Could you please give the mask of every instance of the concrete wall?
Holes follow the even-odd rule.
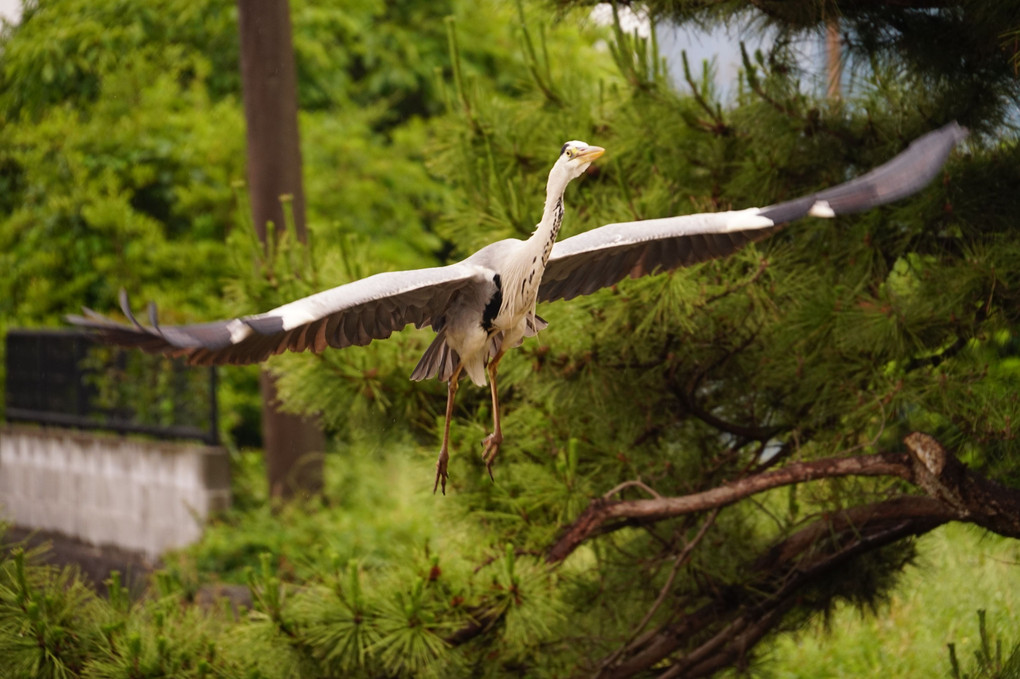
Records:
[[[230,502],[230,475],[228,453],[222,448],[189,443],[156,442],[119,436],[50,428],[0,426],[0,517],[21,527],[56,531],[94,545],[114,545],[123,549],[139,551],[154,559],[167,548],[185,546],[201,537],[203,520],[210,512],[226,508]]]

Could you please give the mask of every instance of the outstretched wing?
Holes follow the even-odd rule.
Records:
[[[68,316],[68,321],[91,331],[109,343],[139,348],[149,352],[187,356],[189,362],[197,364],[245,364],[258,362],[285,351],[320,351],[328,346],[340,348],[367,344],[374,339],[383,339],[410,324],[420,327],[437,323],[453,296],[468,286],[494,287],[492,270],[471,260],[449,266],[378,274],[297,300],[262,314],[201,324],[162,327],[158,324],[154,305],[149,305],[149,326],[142,325],[132,314],[125,291],[121,291],[121,308],[132,324],[118,323],[85,308],[83,316]]]
[[[765,238],[789,222],[806,216],[827,217],[864,211],[915,193],[927,185],[940,170],[954,146],[966,136],[966,131],[954,122],[914,140],[904,152],[884,164],[853,180],[814,194],[768,207],[716,213],[697,214],[606,225],[555,243],[539,291],[539,301],[570,299],[616,283],[628,276],[637,277],[661,271],[666,271],[731,254],[748,243]]]

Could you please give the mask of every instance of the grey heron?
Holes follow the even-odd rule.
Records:
[[[490,475],[502,442],[496,372],[505,352],[548,325],[535,314],[537,301],[568,300],[614,284],[626,277],[638,277],[728,255],[748,243],[762,239],[789,222],[807,216],[827,218],[867,210],[919,191],[935,177],[955,145],[967,132],[954,122],[919,138],[895,158],[853,180],[810,195],[766,207],[608,224],[557,242],[564,213],[563,195],[569,182],[581,175],[605,150],[576,140],[565,143],[549,174],[543,216],[528,240],[508,239],[489,244],[462,261],[442,267],[381,273],[300,299],[264,313],[208,323],[160,327],[154,305],[149,304],[149,326],[142,325],[134,316],[123,290],[120,305],[130,324],[117,323],[89,309],[67,320],[95,332],[104,341],[147,351],[184,356],[193,364],[245,364],[258,362],[285,351],[314,351],[358,345],[385,338],[409,325],[430,326],[437,334],[412,373],[412,381],[435,377],[448,383],[444,428],[433,490],[446,487],[451,415],[462,372],[479,386],[490,385],[493,414],[492,432],[483,441],[483,459]]]

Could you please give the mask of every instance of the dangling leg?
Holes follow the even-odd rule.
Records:
[[[441,485],[443,494],[445,495],[445,487],[448,476],[447,471],[450,425],[455,397],[458,387],[459,378],[464,364],[459,364],[450,377],[448,384],[448,398],[445,416],[444,433],[440,452],[436,464],[436,476],[433,493]]]
[[[491,391],[493,418],[493,432],[482,441],[483,449],[483,459],[490,477],[493,482],[492,466],[500,448],[503,438],[501,431],[497,384],[496,377],[498,365],[505,352],[501,349],[489,363],[487,367]]]

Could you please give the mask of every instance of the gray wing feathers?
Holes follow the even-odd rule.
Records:
[[[86,308],[83,316],[68,316],[69,321],[92,331],[106,341],[147,351],[187,356],[190,362],[199,364],[254,363],[279,353],[368,344],[410,324],[421,327],[429,323],[441,332],[414,374],[450,373],[454,364],[441,330],[443,313],[454,294],[468,286],[491,285],[494,272],[507,250],[517,247],[518,241],[508,240],[491,244],[462,262],[444,267],[380,274],[313,295],[259,315],[201,324],[160,327],[154,306],[149,305],[149,326],[142,325],[131,311],[126,294],[121,293],[121,307],[130,324],[117,323]],[[826,216],[862,211],[914,193],[932,181],[957,142],[967,133],[953,122],[916,140],[900,156],[856,179],[809,196],[760,209],[692,215],[606,225],[555,244],[542,279],[538,300],[570,299],[616,283],[627,276],[636,277],[725,256],[749,243],[772,235],[783,223],[809,215]]]
[[[914,140],[906,150],[889,161],[865,174],[837,186],[806,197],[764,208],[760,212],[778,224],[803,217],[818,203],[824,203],[836,214],[851,214],[867,210],[913,194],[927,186],[941,169],[955,145],[966,137],[966,130],[954,122]]]
[[[460,263],[445,267],[380,274],[310,296],[259,315],[203,324],[160,327],[156,321],[154,309],[150,309],[150,327],[141,325],[131,312],[126,295],[122,291],[121,306],[131,325],[119,324],[86,309],[84,316],[68,316],[69,321],[92,331],[108,342],[156,353],[187,356],[190,363],[199,364],[244,364],[258,362],[285,351],[320,351],[329,346],[338,348],[367,344],[375,339],[384,339],[409,324],[419,327],[433,323],[446,306],[452,294],[465,285],[482,284],[490,274],[481,268]]]
[[[818,193],[758,210],[699,214],[606,225],[555,243],[538,293],[540,301],[570,299],[616,283],[628,276],[636,277],[686,266],[731,254],[747,244],[768,237],[788,222],[814,213],[821,217],[858,212],[910,195],[927,185],[940,170],[954,146],[967,135],[955,121],[916,140],[903,152],[888,162],[853,180]]]
[[[716,213],[621,224],[611,224],[563,241],[564,248],[554,247],[539,290],[539,301],[550,301],[590,294],[600,289],[614,284],[626,277],[636,278],[659,271],[666,271],[729,255],[752,241],[764,238],[776,231],[777,227],[728,232],[698,232],[699,228],[722,228],[729,213]],[[609,238],[623,228],[633,231],[629,238]],[[647,228],[648,222],[667,223],[664,228]],[[589,243],[571,241],[590,235]]]

